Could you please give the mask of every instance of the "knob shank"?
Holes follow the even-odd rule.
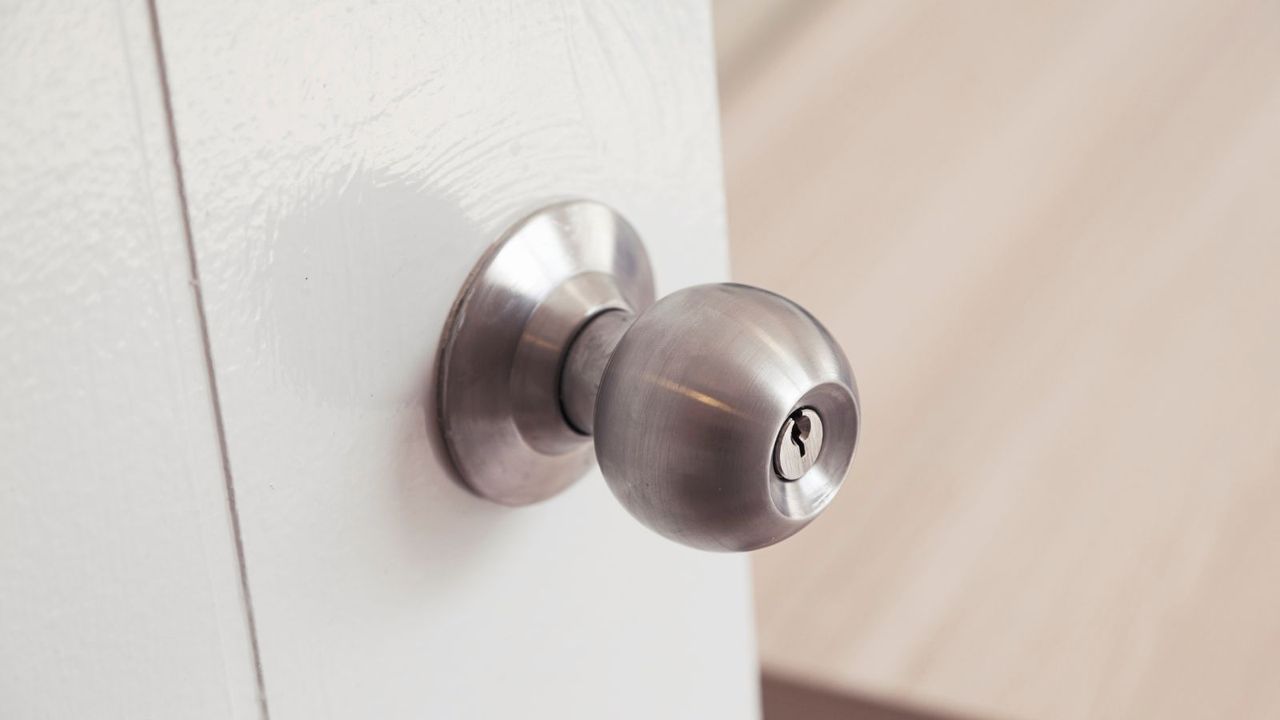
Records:
[[[591,435],[594,431],[595,404],[606,367],[618,343],[634,321],[634,314],[624,310],[612,310],[601,313],[590,319],[573,341],[565,359],[561,377],[561,403],[565,418],[572,428],[583,435]]]

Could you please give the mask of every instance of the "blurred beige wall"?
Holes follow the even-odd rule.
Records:
[[[859,452],[840,499],[808,531],[755,557],[761,650],[767,671],[844,691],[990,718],[1280,718],[1280,1],[977,2],[724,0],[715,4],[721,53],[723,123],[735,278],[778,290],[810,308],[841,339],[857,371],[866,420]]]

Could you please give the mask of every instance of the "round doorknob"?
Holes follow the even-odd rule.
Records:
[[[608,485],[632,514],[665,536],[692,546],[715,550],[748,550],[772,544],[798,531],[825,507],[839,488],[852,456],[857,433],[858,407],[852,375],[844,355],[826,330],[803,309],[782,297],[755,288],[727,284],[694,287],[669,295],[641,314],[620,339],[603,375],[595,405],[594,432],[595,452]]]
[[[743,551],[770,545],[796,533],[825,509],[841,486],[855,448],[860,422],[859,398],[850,365],[834,339],[812,315],[782,296],[740,284],[711,284],[684,289],[653,303],[652,279],[646,255],[634,230],[612,210],[595,202],[577,201],[545,208],[517,225],[485,256],[460,297],[448,327],[440,367],[440,421],[452,461],[463,484],[480,495],[508,505],[525,505],[557,494],[590,468],[594,455],[611,490],[632,515],[667,538],[706,550]]]

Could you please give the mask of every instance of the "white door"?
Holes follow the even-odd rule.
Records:
[[[660,293],[727,276],[725,228],[708,8],[701,2],[376,3],[121,1],[117,7],[50,8],[34,0],[1,10],[0,246],[3,437],[0,522],[0,717],[496,718],[747,718],[758,712],[746,558],[688,550],[652,533],[626,515],[596,474],[545,504],[513,511],[479,500],[458,487],[446,470],[431,408],[432,372],[445,317],[470,267],[509,224],[552,200],[590,196],[622,210],[646,240]]]

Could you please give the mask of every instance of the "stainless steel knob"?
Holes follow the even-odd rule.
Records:
[[[483,259],[459,299],[447,329],[440,365],[440,423],[461,482],[478,494],[508,505],[523,505],[558,494],[591,466],[592,450],[613,493],[636,518],[664,536],[693,547],[725,551],[751,550],[778,542],[803,528],[831,502],[842,482],[854,452],[861,418],[853,373],[840,348],[819,322],[797,305],[768,291],[736,284],[703,285],[678,291],[652,305],[652,280],[647,258],[635,231],[607,206],[578,200],[546,208],[518,224]]]

